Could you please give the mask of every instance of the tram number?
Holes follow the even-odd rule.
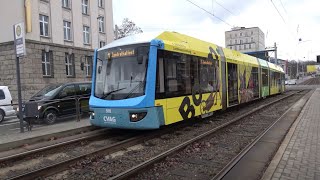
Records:
[[[111,116],[104,116],[103,119],[105,123],[116,123],[116,118]]]

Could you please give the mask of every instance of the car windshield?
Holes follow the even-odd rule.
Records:
[[[132,45],[130,46],[120,47],[99,51],[98,54],[97,63],[95,73],[96,73],[95,86],[95,96],[102,99],[113,100],[125,99],[130,98],[136,97],[144,95],[145,85],[146,72],[147,68],[149,47],[148,45]]]
[[[62,84],[54,84],[47,86],[34,95],[33,98],[36,98],[40,97],[38,98],[45,96],[49,96],[53,95],[53,94],[56,90],[57,89],[60,87],[61,87]]]

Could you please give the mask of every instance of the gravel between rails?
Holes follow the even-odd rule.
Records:
[[[22,158],[13,160],[7,161],[0,163],[0,179],[4,179],[9,178],[21,173],[46,166],[56,162],[62,161],[69,158],[74,157],[80,154],[83,154],[90,151],[94,151],[94,150],[111,144],[119,141],[124,140],[133,136],[134,132],[114,131],[113,137],[106,133],[110,137],[99,137],[93,141],[85,140],[63,146],[56,148],[37,153],[31,154]]]
[[[106,179],[116,175],[148,159],[165,151],[202,133],[220,125],[252,109],[261,105],[275,100],[288,94],[284,93],[284,94],[275,96],[249,104],[240,108],[234,108],[226,112],[218,113],[214,116],[187,127],[177,129],[175,132],[162,135],[161,137],[152,139],[141,144],[110,155],[103,156],[99,156],[89,159],[84,160],[73,166],[68,170],[46,178],[47,179]],[[182,152],[190,153],[199,152],[203,153],[202,148],[216,150],[216,152],[209,151],[209,153],[215,155],[209,160],[217,163],[212,167],[221,169],[223,164],[228,162],[229,159],[233,157],[249,142],[256,136],[257,131],[261,132],[261,127],[256,130],[246,129],[244,132],[245,126],[241,124],[237,125],[243,129],[233,135],[230,141],[226,141],[228,136],[223,134],[218,135],[205,143],[194,143],[191,148],[189,147]],[[137,179],[161,179],[166,176],[172,178],[170,175],[165,173],[170,171],[164,167],[168,167],[169,169],[183,163],[175,161],[175,157],[167,163],[160,163],[155,166],[156,170],[138,176]],[[276,119],[275,117],[280,115],[302,96],[301,94],[296,95],[281,102],[281,105],[269,107],[265,109],[274,108],[272,109],[278,113],[270,114],[260,114],[257,122],[256,117],[252,117],[252,123],[261,122],[265,119]],[[267,128],[268,122],[260,123],[258,127],[263,123]],[[210,157],[205,153],[200,157]],[[221,153],[226,152],[226,149],[229,149],[227,155]],[[225,129],[224,131],[228,132],[233,129]],[[215,157],[219,158],[215,161],[212,161]],[[187,154],[180,157],[188,157]],[[187,166],[191,166],[189,162]],[[200,153],[197,157],[201,155]]]

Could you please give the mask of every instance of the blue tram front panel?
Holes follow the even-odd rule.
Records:
[[[121,108],[92,108],[91,110],[93,111],[90,116],[90,120],[91,124],[96,126],[103,127],[117,128],[134,129],[156,129],[163,125],[164,125],[164,120],[162,107],[152,107],[148,108],[131,109]]]

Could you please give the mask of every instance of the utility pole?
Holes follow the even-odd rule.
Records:
[[[299,76],[299,60],[297,60],[297,71],[296,78],[300,77]]]
[[[276,42],[274,43],[275,55],[275,64],[278,64],[277,59],[277,49]]]

